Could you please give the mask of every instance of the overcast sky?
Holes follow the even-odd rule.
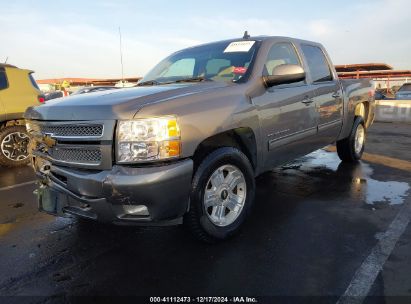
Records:
[[[38,1],[0,0],[0,63],[8,57],[8,63],[35,70],[37,79],[63,77],[90,77],[105,78],[121,76],[118,29],[120,25],[123,38],[123,56],[125,76],[142,76],[156,63],[170,53],[179,49],[205,42],[240,37],[246,29],[253,35],[275,35],[296,37],[320,42],[325,45],[335,64],[383,62],[393,65],[397,69],[411,69],[411,17],[409,0],[338,1],[282,1],[269,0],[265,1],[251,0],[165,1],[116,1],[102,0]]]

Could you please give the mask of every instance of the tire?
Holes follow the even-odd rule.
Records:
[[[216,150],[203,159],[195,173],[192,182],[192,186],[190,196],[190,207],[189,211],[184,218],[184,223],[195,236],[200,240],[208,243],[212,243],[229,238],[239,231],[241,226],[247,217],[250,211],[254,200],[255,190],[255,182],[253,169],[248,159],[240,150],[230,147],[224,147]],[[205,199],[206,190],[209,200]]]
[[[10,167],[17,167],[29,164],[29,157],[27,149],[29,142],[29,137],[26,128],[23,126],[9,126],[11,127],[6,127],[0,130],[0,165]]]
[[[343,140],[337,141],[337,152],[340,159],[345,162],[356,162],[360,160],[363,154],[365,146],[366,132],[365,123],[362,117],[356,117],[354,121],[353,127],[349,136]]]

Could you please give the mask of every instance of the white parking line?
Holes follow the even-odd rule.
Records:
[[[410,222],[411,214],[411,209],[410,205],[406,203],[390,225],[379,241],[372,250],[369,256],[364,261],[360,267],[356,272],[348,287],[345,292],[338,301],[337,304],[361,304],[368,294],[374,282],[394,248],[397,242]]]
[[[0,191],[13,189],[16,188],[29,185],[36,183],[36,181],[30,181],[28,182],[22,183],[10,186],[8,186],[0,188]]]

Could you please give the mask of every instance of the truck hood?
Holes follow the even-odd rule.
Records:
[[[231,85],[223,82],[204,82],[202,83],[192,83],[161,85],[156,86],[127,88],[123,89],[98,92],[73,96],[51,100],[40,106],[34,107],[30,107],[25,114],[25,118],[29,119],[54,121],[89,120],[131,119],[143,106],[150,104],[170,100],[185,96],[225,87]]]

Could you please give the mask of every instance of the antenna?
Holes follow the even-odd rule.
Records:
[[[7,56],[5,61],[4,64],[6,64],[8,60],[8,56]]]
[[[245,31],[244,34],[243,39],[249,39],[251,37],[248,33],[248,31]]]
[[[122,85],[124,88],[124,74],[123,61],[122,44],[121,28],[119,26],[119,38],[120,50],[120,54],[121,70],[121,77]]]

